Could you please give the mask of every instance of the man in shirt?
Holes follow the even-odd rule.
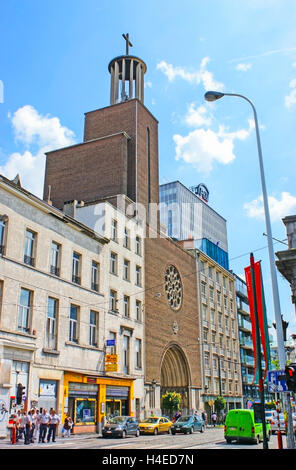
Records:
[[[39,439],[39,443],[41,442],[45,443],[46,434],[47,434],[48,427],[50,420],[50,416],[45,408],[43,408],[42,412],[40,415],[40,426]]]
[[[51,410],[50,414],[49,429],[48,435],[47,438],[47,442],[50,442],[50,438],[52,437],[52,442],[56,442],[55,440],[56,432],[60,419],[58,415],[56,414],[55,410]]]

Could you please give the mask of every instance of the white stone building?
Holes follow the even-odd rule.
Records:
[[[144,398],[143,375],[143,284],[135,285],[143,269],[143,256],[135,252],[136,246],[131,249],[123,246],[124,240],[116,242],[52,206],[50,201],[45,202],[23,189],[18,182],[12,182],[0,175],[0,390],[0,407],[7,410],[0,424],[0,435],[6,435],[8,414],[15,409],[17,384],[21,383],[26,388],[21,406],[28,409],[33,406],[55,408],[63,420],[66,413],[71,413],[75,423],[74,432],[88,432],[99,429],[106,415],[116,413],[141,415]],[[111,360],[118,359],[117,371],[109,371],[105,363],[106,355],[116,353]],[[124,259],[130,262],[130,281],[123,279],[125,269]],[[108,209],[110,204],[105,203],[105,226],[111,226]],[[113,348],[107,347],[107,339],[116,341]],[[111,253],[118,256],[111,268]],[[140,227],[137,238],[141,238]]]

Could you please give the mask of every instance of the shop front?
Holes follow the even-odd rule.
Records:
[[[106,418],[112,416],[127,415],[134,416],[134,382],[132,379],[86,376],[82,374],[76,374],[69,372],[65,372],[64,377],[63,400],[63,422],[68,413],[71,417],[74,424],[72,433],[85,433],[100,432]]]

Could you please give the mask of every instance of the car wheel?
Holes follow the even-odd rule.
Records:
[[[154,435],[158,435],[158,430],[156,427],[154,430]]]
[[[171,434],[174,435],[177,433],[175,431],[171,431]]]
[[[122,438],[126,438],[127,434],[125,430],[122,432]]]
[[[200,430],[200,433],[203,433],[205,431],[205,427],[203,425]]]
[[[139,437],[140,436],[140,432],[138,428],[136,432],[136,437]]]
[[[227,444],[231,444],[232,440],[230,438],[226,438],[226,442]]]
[[[260,439],[258,434],[256,437],[255,443],[257,446],[260,442]]]

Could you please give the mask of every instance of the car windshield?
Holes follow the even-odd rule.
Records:
[[[107,421],[111,424],[121,424],[125,422],[126,418],[127,417],[121,417],[119,416],[117,417],[112,418]]]
[[[176,421],[179,423],[187,422],[193,417],[189,416],[183,416],[185,417],[181,417]]]
[[[148,418],[141,422],[146,423],[157,423],[159,419],[160,418],[149,417],[151,418]]]

